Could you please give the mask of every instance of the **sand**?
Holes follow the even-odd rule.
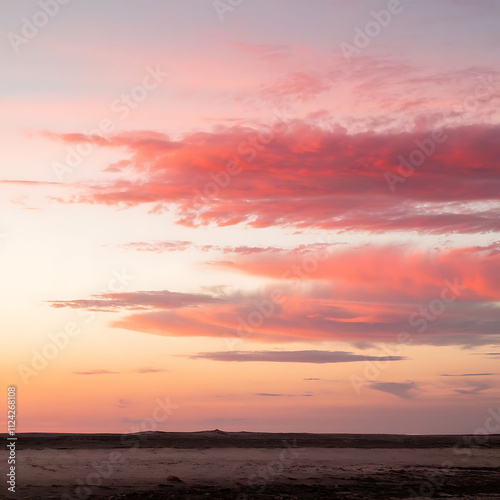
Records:
[[[421,498],[500,499],[500,436],[490,436],[480,443],[462,436],[406,436],[227,433],[213,431],[198,433],[146,433],[122,437],[118,435],[20,435],[17,445],[16,494],[11,496],[18,499],[85,498],[227,499],[244,500],[253,498],[266,499],[386,499]]]

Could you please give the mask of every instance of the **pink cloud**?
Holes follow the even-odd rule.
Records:
[[[132,181],[120,176],[108,183],[83,186],[68,202],[132,206],[151,203],[153,213],[175,206],[179,214],[178,223],[189,226],[215,224],[221,226],[243,223],[257,228],[277,225],[381,232],[395,230],[417,230],[430,233],[462,232],[469,233],[500,230],[499,191],[500,146],[495,139],[499,132],[498,126],[478,125],[443,130],[440,136],[443,142],[431,144],[430,132],[384,134],[368,133],[349,135],[342,129],[324,130],[296,121],[285,131],[265,131],[242,127],[223,128],[215,132],[199,132],[175,141],[159,133],[141,132],[124,134],[95,142],[101,147],[123,148],[129,153],[128,167],[140,175],[141,180]],[[58,136],[67,143],[94,139],[75,134]],[[413,166],[413,172],[401,165],[412,156],[422,164]],[[400,177],[390,190],[387,175]],[[466,203],[483,202],[481,208]],[[422,148],[433,153],[426,156]],[[111,170],[119,170],[115,163]]]
[[[351,248],[333,247],[332,253],[317,248],[306,253],[301,249],[295,250],[236,254],[231,262],[219,262],[220,266],[274,279],[276,284],[254,293],[229,292],[225,293],[187,294],[161,291],[100,294],[90,299],[53,302],[54,307],[86,308],[114,312],[134,312],[111,321],[113,327],[164,336],[217,337],[265,342],[344,341],[357,346],[364,346],[379,342],[396,342],[400,332],[409,332],[414,343],[434,345],[486,345],[499,341],[500,314],[496,303],[499,299],[500,253],[497,245],[449,250],[421,252],[406,246],[389,246]]]

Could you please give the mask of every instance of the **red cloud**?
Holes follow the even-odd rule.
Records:
[[[500,244],[494,244],[486,247],[475,247],[446,250],[436,250],[418,251],[411,247],[402,245],[387,245],[381,246],[369,245],[357,248],[347,248],[343,246],[319,247],[306,253],[300,250],[264,252],[252,255],[238,255],[230,262],[225,261],[219,265],[256,275],[277,279],[298,280],[327,280],[342,294],[342,298],[352,300],[373,299],[397,301],[409,298],[418,299],[431,299],[439,295],[446,280],[459,283],[461,287],[461,299],[472,301],[484,300],[493,301],[500,301]]]
[[[303,249],[236,254],[231,266],[236,269],[277,279],[275,285],[254,294],[228,293],[221,295],[175,293],[166,291],[103,294],[90,300],[62,301],[53,303],[57,307],[75,307],[113,311],[140,311],[112,321],[111,326],[157,335],[223,337],[231,343],[238,339],[264,342],[345,341],[357,345],[376,342],[397,341],[400,332],[411,334],[413,343],[439,345],[488,345],[499,341],[500,310],[496,304],[499,300],[500,254],[498,245],[445,251],[419,252],[403,246],[365,247],[347,250],[335,248],[334,252],[325,254],[324,248],[312,246],[312,251],[304,253]]]
[[[429,315],[429,303],[418,301],[390,306],[379,303],[345,302],[338,300],[319,299],[314,297],[289,295],[284,298],[283,303],[273,309],[268,299],[255,297],[224,306],[212,304],[197,308],[185,308],[171,311],[163,310],[133,314],[113,321],[110,326],[156,335],[180,337],[205,337],[226,338],[230,347],[239,341],[274,343],[333,341],[351,342],[354,346],[361,341],[380,342],[397,342],[399,333],[406,332],[411,335],[411,342],[417,344],[474,346],[491,344],[499,341],[498,332],[500,318],[497,308],[482,303],[465,306],[461,303],[450,304],[440,315],[430,315],[431,320],[439,316],[439,321],[424,320],[424,315]],[[271,313],[267,315],[264,311],[265,306]]]
[[[82,192],[69,201],[131,206],[145,203],[152,204],[152,212],[158,212],[176,207],[181,224],[195,226],[213,223],[220,226],[243,223],[256,227],[281,225],[380,232],[394,230],[418,230],[432,233],[459,232],[470,233],[500,230],[498,201],[500,190],[500,144],[497,140],[500,126],[477,125],[445,130],[440,137],[443,142],[431,144],[431,133],[363,134],[349,135],[342,130],[323,130],[295,121],[286,131],[276,128],[259,130],[241,127],[224,128],[212,133],[200,132],[175,141],[159,133],[141,132],[122,134],[105,140],[74,134],[58,136],[64,141],[74,144],[85,140],[94,141],[97,147],[120,147],[129,151],[129,159],[110,166],[111,171],[132,169],[142,180],[132,181],[122,177],[102,185],[81,186]],[[413,167],[413,172],[401,165],[410,158],[422,163]],[[386,177],[390,172],[398,178],[391,193]],[[418,153],[423,148],[433,154]]]

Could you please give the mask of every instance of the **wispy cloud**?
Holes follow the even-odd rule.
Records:
[[[134,370],[135,373],[144,374],[155,373],[159,373],[168,371],[169,370],[158,368],[140,368],[136,370]]]
[[[290,394],[270,393],[257,393],[256,396],[271,397],[310,397],[314,395],[314,394],[308,391],[307,391],[302,394]]]
[[[486,353],[471,353],[471,355],[480,355],[487,359],[500,359],[500,352],[488,352]]]
[[[164,290],[162,291],[145,291],[131,292],[105,293],[93,295],[91,299],[85,299],[69,301],[50,301],[52,307],[59,308],[67,307],[78,309],[87,309],[95,311],[110,312],[117,311],[121,309],[137,310],[146,309],[172,309],[186,307],[194,307],[200,304],[223,302],[223,299],[204,294],[193,294],[173,292]]]
[[[75,374],[80,375],[104,375],[117,374],[121,372],[112,371],[101,369],[95,369],[97,370],[84,371],[80,371],[74,372]]]
[[[410,399],[414,397],[414,391],[417,387],[417,383],[411,381],[403,383],[389,382],[376,382],[369,385],[371,389],[388,393],[404,399]]]
[[[398,356],[371,356],[361,355],[343,351],[331,351],[306,350],[302,351],[238,351],[218,352],[202,353],[185,357],[192,359],[207,359],[217,361],[240,362],[283,362],[306,363],[337,363],[367,361],[398,361],[407,359],[406,357]]]
[[[98,369],[86,371],[77,371],[73,373],[80,375],[104,375],[126,373],[130,373],[145,374],[165,372],[169,370],[158,368],[137,368],[139,369],[124,371],[113,371],[102,369]]]
[[[240,246],[233,247],[229,246],[207,245],[197,245],[190,241],[183,241],[170,240],[166,241],[138,242],[132,242],[119,245],[121,249],[142,252],[162,253],[171,252],[180,252],[188,250],[196,250],[204,252],[213,251],[225,254],[234,254],[245,255],[264,252],[280,251],[281,249],[277,247],[262,247]]]
[[[463,395],[480,395],[484,391],[489,389],[493,387],[493,384],[488,382],[477,382],[479,383],[470,384],[468,388],[453,389],[455,393]]]
[[[442,374],[439,376],[444,377],[467,377],[484,376],[488,376],[495,375],[495,373],[464,373],[462,374]]]

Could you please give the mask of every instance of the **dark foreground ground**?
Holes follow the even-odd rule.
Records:
[[[132,434],[78,434],[32,433],[19,434],[18,449],[73,449],[126,448],[130,447],[199,449],[208,448],[280,448],[283,440],[296,441],[298,447],[333,448],[430,448],[463,447],[469,445],[487,448],[500,448],[500,435],[490,435],[479,440],[472,436],[440,435],[401,435],[379,434],[332,434],[286,433],[234,432],[227,432],[216,429],[212,431],[188,432],[147,432]]]
[[[63,499],[231,499],[236,500],[265,499],[371,499],[390,500],[415,498],[480,499],[500,500],[500,436],[414,436],[378,435],[228,433],[216,430],[196,433],[166,433],[160,432],[120,435],[19,434],[16,444],[16,493],[10,494],[3,485],[0,497],[28,500]],[[2,463],[6,464],[8,458],[1,456]]]

